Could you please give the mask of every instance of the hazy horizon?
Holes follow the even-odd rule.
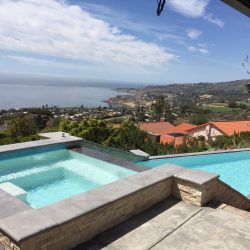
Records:
[[[151,82],[144,83],[146,82],[128,81],[118,81],[110,80],[92,79],[88,79],[76,77],[67,77],[56,75],[40,75],[16,74],[0,73],[0,85],[7,84],[23,84],[30,85],[34,84],[39,85],[49,85],[51,84],[59,86],[61,85],[66,86],[69,84],[69,86],[90,86],[97,87],[114,88],[139,87],[156,86],[176,84],[197,84],[201,82],[166,82],[168,81],[162,82]],[[241,80],[249,80],[246,78],[244,79],[233,79],[226,81],[201,81],[204,83],[214,83],[229,82]]]

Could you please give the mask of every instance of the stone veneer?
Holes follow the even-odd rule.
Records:
[[[232,188],[225,183],[218,179],[218,175],[213,174],[197,170],[192,170],[188,169],[175,175],[172,185],[172,192],[173,196],[182,200],[201,206],[205,205],[209,202],[225,203],[234,207],[248,211],[250,208],[250,201],[248,198]]]

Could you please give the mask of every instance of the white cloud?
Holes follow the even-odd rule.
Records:
[[[194,17],[200,17],[204,15],[205,14],[205,10],[209,2],[209,0],[169,0],[169,3],[168,3],[171,8],[176,11],[187,16]]]
[[[188,49],[188,51],[196,53],[201,53],[199,54],[205,55],[209,53],[209,51],[205,48],[203,48],[199,46],[190,46],[186,49]]]
[[[114,24],[118,27],[122,29],[130,31],[148,36],[157,38],[159,40],[174,40],[178,42],[183,41],[184,38],[176,31],[180,28],[175,25],[171,25],[166,23],[162,24],[158,23],[156,24],[153,22],[148,22],[144,20],[140,19],[133,13],[122,12],[122,11],[110,8],[107,6],[97,4],[81,2],[81,6],[95,17],[99,19],[107,21],[109,23]]]
[[[204,19],[210,22],[215,24],[221,28],[225,27],[224,26],[224,22],[218,18],[214,18],[212,14],[208,14],[204,16]]]
[[[210,1],[211,0],[169,0],[169,4],[170,8],[177,12],[182,14],[186,16],[195,18],[200,17],[204,18],[204,20],[208,21],[222,28],[224,27],[224,22],[218,18],[214,18],[212,13],[206,13],[206,8],[208,5]]]
[[[13,0],[2,0],[0,3],[0,48],[3,50],[13,50],[38,54],[45,55],[82,60],[86,62],[100,62],[147,66],[161,66],[175,58],[174,54],[167,52],[165,48],[161,47],[154,43],[145,42],[131,35],[122,33],[117,27],[113,27],[107,22],[92,16],[77,5],[69,5],[63,0],[42,0],[21,0],[17,1]],[[15,13],[15,18],[9,13]]]
[[[189,29],[188,31],[187,29],[187,34],[190,39],[195,40],[199,38],[203,32],[199,30],[195,29]]]

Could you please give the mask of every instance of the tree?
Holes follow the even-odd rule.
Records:
[[[88,118],[90,119],[85,119],[79,122],[80,121],[75,121],[65,120],[61,121],[60,125],[59,126],[60,130],[71,133],[72,135],[84,138],[84,139],[98,143],[102,143],[110,136],[111,130],[111,129],[106,126],[106,122],[102,120],[98,120],[93,118]]]
[[[228,105],[229,108],[238,108],[238,104],[235,102],[229,102]]]
[[[164,110],[165,106],[165,101],[163,96],[159,96],[158,98],[157,96],[155,103],[152,104],[152,109],[154,117],[155,120],[157,121],[161,120],[160,119],[163,115]]]
[[[165,100],[164,96],[159,96],[158,98],[157,96],[155,103],[152,104],[151,108],[152,112],[152,116],[153,120],[159,121],[161,117],[165,117],[166,120],[170,122],[173,122],[175,120],[175,116],[172,113],[171,107],[170,106]]]
[[[121,127],[113,130],[111,135],[104,143],[105,145],[125,150],[129,150],[139,148],[143,150],[143,148],[146,142],[147,136],[145,132],[138,129],[134,122],[132,118],[128,116],[123,122]]]
[[[194,115],[196,116],[192,116],[190,120],[190,124],[191,123],[195,125],[200,125],[208,122],[208,120],[205,116],[201,115]]]
[[[165,120],[171,123],[172,123],[174,122],[176,118],[173,114],[170,106],[168,103],[165,103],[165,107],[164,114]]]
[[[145,121],[146,117],[145,115],[144,108],[143,106],[140,106],[136,108],[136,112],[135,116],[137,121]]]
[[[34,121],[22,116],[18,116],[10,121],[7,128],[12,138],[21,137],[23,137],[33,135],[37,133],[37,129],[36,125]]]

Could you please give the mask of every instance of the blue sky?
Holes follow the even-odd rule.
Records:
[[[55,75],[65,77],[74,77],[94,80],[140,82],[153,84],[208,81],[223,81],[247,78],[247,73],[241,68],[241,61],[250,51],[250,19],[231,8],[219,0],[168,0],[164,11],[160,17],[156,17],[156,0],[128,0],[124,1],[110,0],[91,0],[87,1],[71,0],[66,1],[60,0],[0,0],[0,73],[34,75]]]

